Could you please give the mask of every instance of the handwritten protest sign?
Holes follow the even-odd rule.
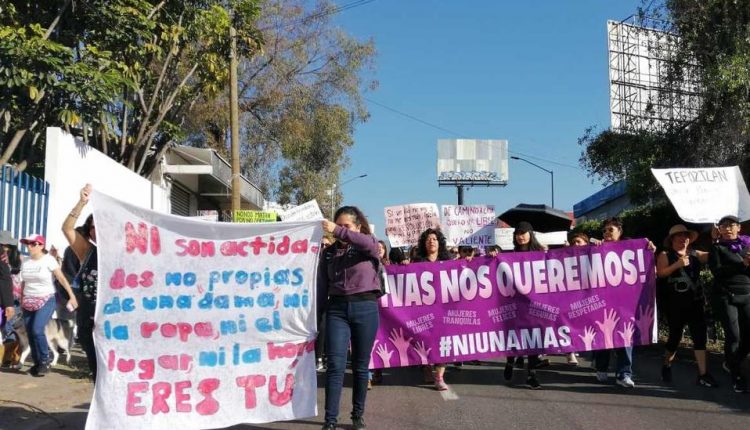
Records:
[[[549,232],[545,233],[535,232],[535,235],[540,244],[550,247],[548,246],[566,245],[568,232],[564,231],[558,231],[556,232]]]
[[[227,223],[214,224],[148,211],[96,192],[91,196],[97,225],[99,286],[94,330],[98,367],[96,387],[86,425],[86,429],[200,429],[225,427],[240,423],[258,423],[316,416],[316,376],[314,368],[314,342],[316,327],[314,299],[318,246],[323,232],[319,222],[244,225]]]
[[[233,213],[233,222],[240,223],[261,223],[276,222],[277,218],[277,214],[272,211],[239,210],[235,210]]]
[[[514,248],[513,240],[513,236],[514,228],[496,228],[494,232],[495,232],[495,243],[504,251],[512,251]]]
[[[196,216],[191,217],[194,219],[197,219],[205,221],[218,222],[219,218],[219,212],[216,210],[198,210]]]
[[[655,276],[653,254],[646,249],[647,241],[640,239],[606,244],[596,247],[568,247],[545,252],[500,253],[496,258],[485,257],[463,260],[386,266],[390,293],[380,299],[380,324],[373,353],[374,368],[442,363],[514,355],[587,351],[652,343],[656,341],[655,308]]]
[[[738,165],[733,167],[705,168],[663,169],[651,169],[652,173],[663,188],[678,214],[684,221],[696,223],[714,223],[726,215],[735,215],[742,221],[750,219],[750,196]]]
[[[386,224],[385,231],[391,245],[396,247],[416,245],[420,235],[423,231],[429,228],[440,228],[440,216],[438,210],[437,205],[432,203],[418,203],[396,206],[386,207],[384,211]]]
[[[301,221],[320,220],[324,219],[322,213],[316,200],[313,200],[290,209],[280,214],[282,221]]]
[[[481,246],[485,247],[495,244],[495,210],[494,205],[475,205],[469,206],[447,205],[443,205],[441,227],[449,246],[465,245],[470,246]]]

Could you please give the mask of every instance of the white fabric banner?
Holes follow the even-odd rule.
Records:
[[[441,228],[446,237],[446,240],[449,246],[457,246],[461,245],[486,247],[491,245],[495,245],[495,228],[496,218],[494,205],[442,205],[442,215]]]
[[[282,221],[299,221],[322,220],[324,218],[316,199],[310,201],[290,209],[280,214]]]
[[[750,219],[750,196],[738,166],[730,167],[704,168],[651,169],[653,174],[666,193],[678,214],[685,222],[700,223],[714,223],[726,215],[735,215],[742,221]]]
[[[97,231],[99,284],[94,333],[98,360],[98,377],[85,429],[198,429],[221,428],[241,423],[260,423],[309,417],[317,414],[314,344],[316,330],[315,285],[319,245],[323,230],[319,222],[252,224],[209,223],[153,212],[96,192],[92,195]]]

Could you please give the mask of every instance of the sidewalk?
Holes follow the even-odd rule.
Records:
[[[86,368],[86,363],[81,351],[75,348],[71,362],[72,366],[58,364],[46,377],[33,377],[27,373],[31,360],[27,358],[27,364],[22,371],[3,369],[0,373],[0,385],[2,389],[0,396],[0,430],[84,429],[86,416],[94,386],[80,369]]]

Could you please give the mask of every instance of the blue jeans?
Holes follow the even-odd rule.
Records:
[[[29,311],[24,309],[23,314],[24,321],[29,339],[32,358],[36,366],[40,367],[46,365],[48,360],[49,350],[45,332],[45,328],[51,317],[56,307],[56,301],[54,295],[37,311]]]
[[[326,318],[326,354],[328,366],[326,373],[325,402],[325,422],[335,424],[338,418],[340,401],[346,366],[348,348],[351,341],[352,370],[353,374],[352,417],[360,417],[364,415],[368,378],[368,367],[372,348],[379,323],[379,316],[378,303],[374,301],[346,302],[342,301],[332,301],[328,303]]]
[[[632,376],[632,357],[633,347],[624,347],[607,350],[594,351],[594,359],[597,372],[607,372],[609,368],[611,350],[614,351],[616,356],[616,377],[619,379]]]

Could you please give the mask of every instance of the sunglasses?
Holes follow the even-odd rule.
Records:
[[[29,247],[34,247],[42,245],[42,243],[38,242],[30,242],[26,245]]]

